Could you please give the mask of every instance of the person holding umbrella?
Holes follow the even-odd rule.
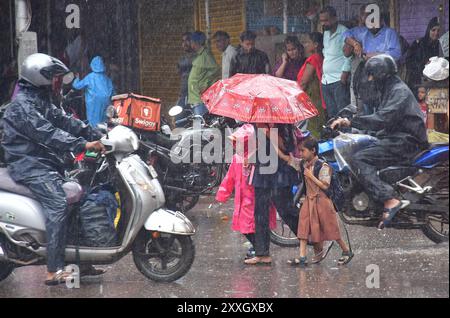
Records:
[[[245,260],[245,264],[250,265],[265,264],[269,264],[273,261],[270,255],[270,245],[269,208],[273,204],[284,221],[295,234],[297,233],[297,228],[299,220],[299,211],[295,206],[293,201],[292,186],[298,183],[298,175],[296,170],[283,160],[278,160],[277,165],[277,170],[273,173],[264,173],[263,169],[268,166],[259,159],[264,156],[258,155],[257,157],[252,184],[255,189],[255,240],[254,244],[255,250],[255,257]],[[270,149],[270,153],[277,153],[278,149],[286,156],[295,151],[294,136],[293,125],[283,124],[257,124],[258,128],[263,130],[265,134],[258,134],[258,152],[264,152]],[[276,149],[270,137],[270,130],[274,128],[278,130],[277,140],[278,148]]]
[[[300,88],[296,82],[267,75],[237,74],[232,78],[218,82],[211,87],[203,94],[202,98],[210,113],[235,119],[243,122],[255,124],[258,129],[257,134],[257,143],[256,162],[250,177],[251,183],[255,189],[255,238],[254,242],[255,252],[255,257],[245,260],[246,265],[269,264],[273,261],[270,256],[270,230],[269,223],[270,207],[273,203],[281,217],[294,233],[297,233],[299,213],[293,202],[292,186],[297,183],[297,172],[289,163],[283,160],[279,160],[278,149],[285,155],[289,155],[295,151],[295,136],[292,124],[317,116],[318,112],[306,93]]]

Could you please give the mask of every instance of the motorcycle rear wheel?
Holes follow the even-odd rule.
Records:
[[[422,231],[425,236],[437,244],[449,241],[449,223],[448,225],[449,218],[449,214],[448,209],[446,214],[441,215],[440,220],[435,218],[437,217],[428,215],[426,218],[426,224],[422,227]],[[435,201],[439,202],[439,205],[449,206],[449,181],[448,166],[448,162],[443,166],[444,170],[440,173],[436,174],[440,177],[434,185],[434,189],[437,191],[433,191],[429,194]]]
[[[295,234],[288,227],[277,213],[277,227],[274,229],[270,231],[270,236],[271,242],[281,247],[295,247],[299,246],[299,241]]]
[[[428,221],[428,223],[422,227],[422,231],[424,235],[435,243],[438,244],[446,242],[449,242],[448,231],[447,229],[447,234],[443,234],[444,232],[445,231],[440,231],[434,227],[431,223],[431,221]]]
[[[142,230],[134,244],[132,252],[135,265],[141,273],[149,279],[158,282],[172,282],[177,280],[184,276],[190,269],[193,263],[195,256],[195,247],[190,236],[177,235],[161,233],[155,239],[153,233],[148,231]]]

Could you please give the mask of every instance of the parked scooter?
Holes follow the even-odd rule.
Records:
[[[226,171],[227,166],[225,162],[225,138],[226,130],[231,130],[229,123],[224,117],[209,117],[207,122],[203,116],[191,114],[182,120],[189,124],[179,133],[173,133],[167,125],[163,125],[162,131],[139,133],[142,145],[141,158],[150,163],[157,171],[167,199],[168,207],[185,213],[192,209],[198,202],[200,195],[210,195],[214,193],[214,189],[219,185]],[[209,145],[218,140],[222,140],[222,151],[218,162],[211,162],[207,163],[203,160],[202,151]],[[175,117],[184,110],[179,106],[174,106],[169,112],[170,116]],[[196,117],[199,121],[200,129],[191,124]],[[193,159],[200,158],[199,162]]]
[[[107,149],[106,155],[99,157],[96,173],[104,173],[110,176],[114,186],[118,190],[121,200],[121,217],[118,228],[119,246],[104,248],[68,245],[65,252],[67,264],[74,263],[96,265],[115,263],[131,251],[136,266],[143,275],[152,280],[160,282],[172,282],[186,274],[194,261],[195,249],[191,236],[195,233],[194,226],[183,214],[164,209],[165,197],[156,172],[152,167],[146,165],[135,153],[139,147],[139,140],[134,132],[124,126],[116,126],[101,141]],[[6,279],[16,267],[46,264],[46,249],[45,218],[41,207],[28,189],[15,183],[9,176],[5,168],[0,168],[0,281]],[[64,186],[71,212],[76,212],[79,208],[83,189],[72,182]]]
[[[393,219],[391,227],[399,229],[421,229],[426,237],[436,243],[448,241],[449,231],[449,144],[431,144],[429,149],[418,155],[411,164],[406,162],[403,166],[389,167],[378,172],[384,181],[392,185],[397,192],[399,197],[412,202]],[[352,168],[351,159],[355,153],[371,144],[374,140],[372,136],[358,134],[358,131],[352,131],[353,134],[334,131],[327,126],[323,133],[324,140],[319,144],[319,156],[328,162],[337,174],[344,189],[346,201],[345,206],[339,214],[343,222],[347,224],[375,227],[379,224],[382,208],[375,203],[365,191],[359,182],[355,173]],[[272,241],[283,246],[298,246],[298,241],[287,226],[283,225],[284,233],[272,233]],[[347,107],[337,116],[346,117],[350,116],[356,112],[355,107]]]

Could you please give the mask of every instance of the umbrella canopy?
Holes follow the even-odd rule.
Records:
[[[264,74],[260,75],[248,74],[237,74],[231,78],[220,81],[211,86],[202,96],[202,99],[212,114],[228,117],[241,121],[249,123],[278,123],[293,124],[316,116],[319,114],[316,108],[308,96],[299,86],[296,82],[279,78]]]

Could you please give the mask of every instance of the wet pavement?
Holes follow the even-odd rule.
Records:
[[[155,283],[142,276],[134,265],[130,254],[114,265],[105,267],[109,270],[102,278],[82,279],[81,289],[69,289],[64,285],[49,288],[43,284],[45,267],[30,267],[16,269],[12,275],[0,284],[0,298],[11,297],[162,297],[170,298],[211,297],[221,298],[302,297],[449,297],[449,243],[437,245],[425,237],[420,231],[394,230],[387,230],[380,232],[375,229],[356,226],[348,226],[355,256],[350,264],[342,268],[335,264],[341,253],[336,245],[323,263],[303,269],[290,267],[285,261],[298,255],[296,248],[282,248],[272,244],[271,250],[274,261],[273,266],[246,267],[242,262],[247,249],[243,236],[230,230],[232,208],[231,204],[209,209],[211,199],[206,197],[188,216],[196,226],[197,232],[194,238],[196,249],[196,258],[190,271],[182,278],[176,282],[168,284]],[[376,279],[370,279],[374,276],[373,268],[379,268],[379,287]],[[366,281],[372,284],[368,288]]]

